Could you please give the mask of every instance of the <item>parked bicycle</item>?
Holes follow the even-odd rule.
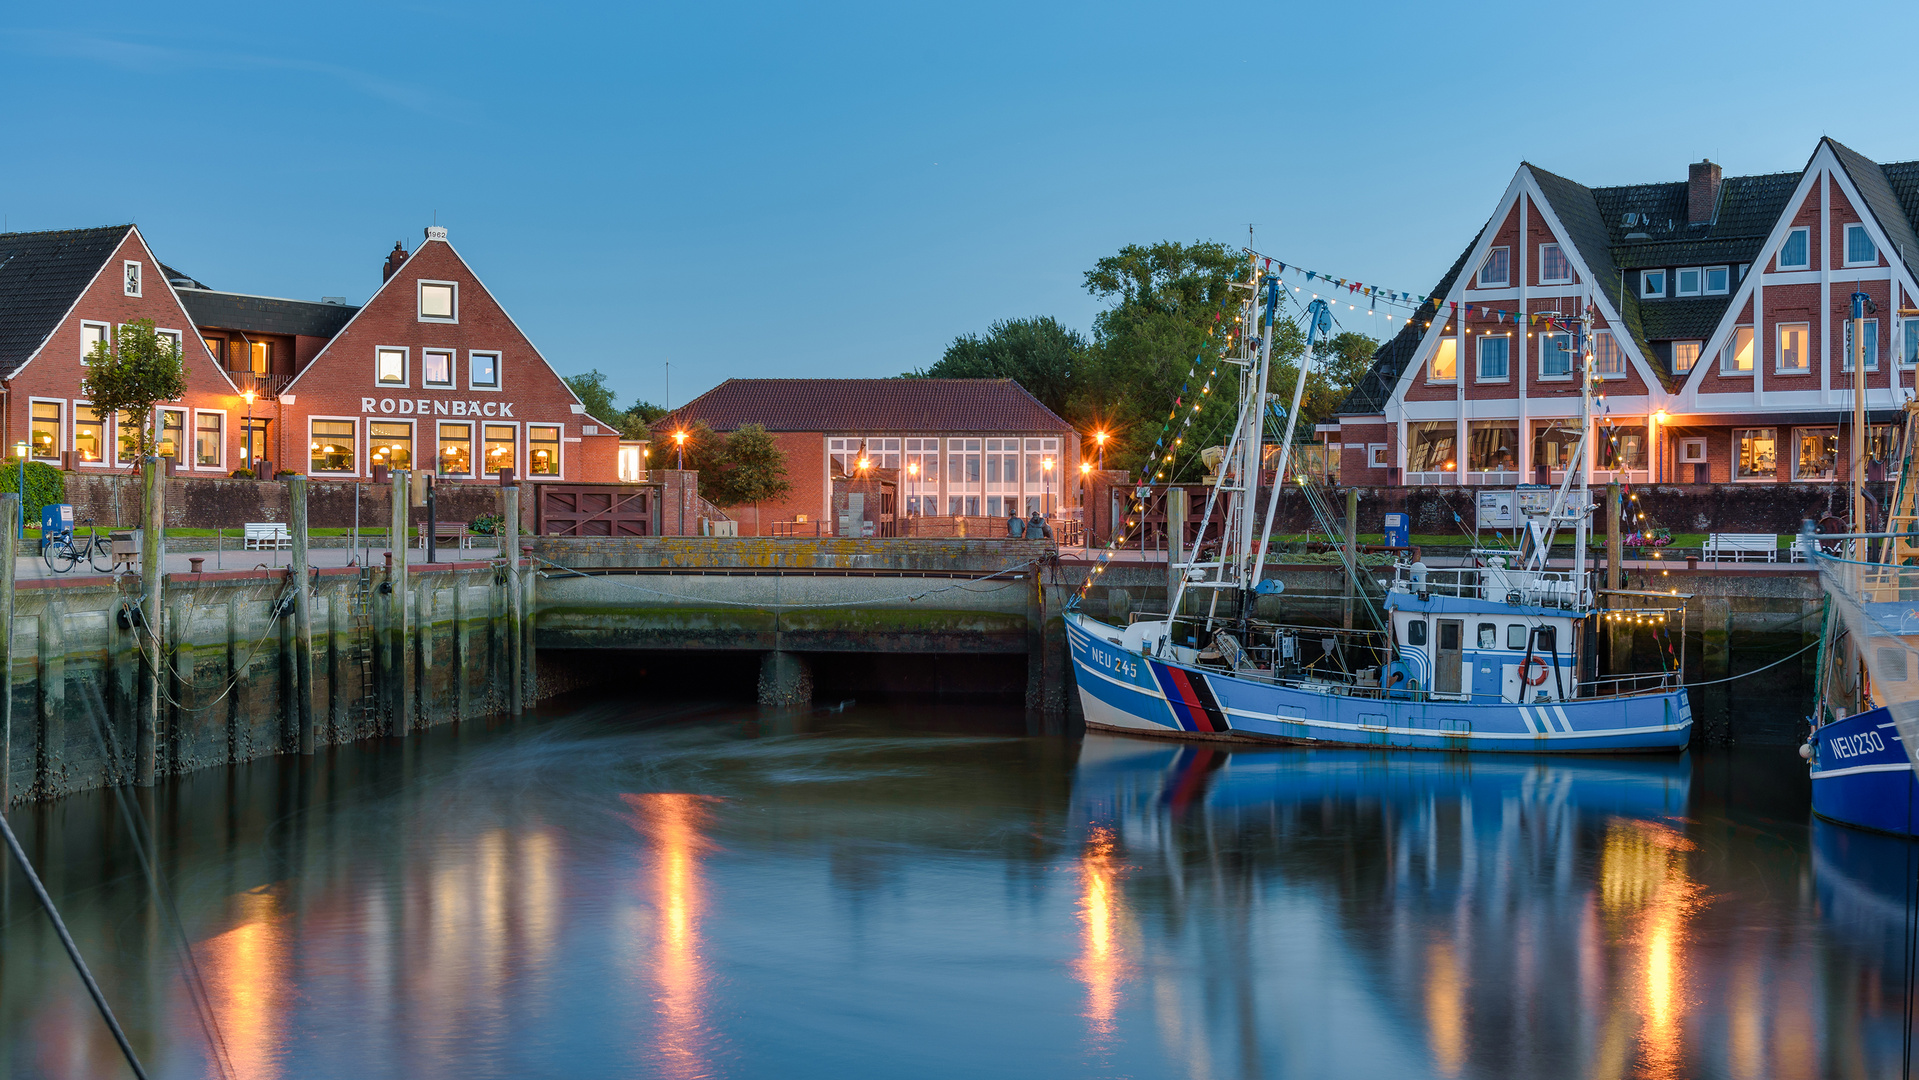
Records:
[[[101,536],[94,521],[88,521],[88,535],[77,541],[73,530],[65,531],[43,540],[43,559],[54,573],[67,573],[79,562],[84,560],[100,573],[111,572],[115,564],[110,536]]]

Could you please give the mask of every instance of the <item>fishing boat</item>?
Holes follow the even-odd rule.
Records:
[[[1252,271],[1240,319],[1250,328],[1225,361],[1238,367],[1239,415],[1212,482],[1198,534],[1190,544],[1176,531],[1168,537],[1176,586],[1165,615],[1139,615],[1126,625],[1108,625],[1070,604],[1064,620],[1087,727],[1181,738],[1528,753],[1679,751],[1689,740],[1692,718],[1679,659],[1659,672],[1598,676],[1596,639],[1611,618],[1643,625],[1678,615],[1665,594],[1606,597],[1644,605],[1626,611],[1601,608],[1586,567],[1586,544],[1593,505],[1585,477],[1592,441],[1591,307],[1574,319],[1553,315],[1555,327],[1579,334],[1582,436],[1552,500],[1528,509],[1523,542],[1516,550],[1475,551],[1467,566],[1441,569],[1405,559],[1394,565],[1375,630],[1330,629],[1255,618],[1259,599],[1273,597],[1284,608],[1282,583],[1266,574],[1278,485],[1284,483],[1314,342],[1332,328],[1329,308],[1317,298],[1304,311],[1306,344],[1289,411],[1269,402],[1268,379],[1280,291],[1277,278]],[[1576,532],[1571,569],[1549,569],[1551,540],[1566,525]],[[1344,570],[1359,587],[1360,566],[1347,554]],[[1285,431],[1272,448],[1269,429],[1283,418]]]

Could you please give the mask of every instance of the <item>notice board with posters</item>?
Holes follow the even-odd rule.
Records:
[[[1513,529],[1520,526],[1516,510],[1516,493],[1509,488],[1477,491],[1475,530]]]

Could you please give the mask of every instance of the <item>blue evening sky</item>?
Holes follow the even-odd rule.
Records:
[[[217,288],[299,298],[370,295],[385,251],[435,220],[561,372],[607,371],[621,401],[664,399],[667,360],[676,404],[728,377],[891,375],[935,362],[952,338],[1003,317],[1050,314],[1086,330],[1098,305],[1082,289],[1083,270],[1126,243],[1205,238],[1240,243],[1253,222],[1261,249],[1311,268],[1424,293],[1486,217],[1521,159],[1594,185],[1684,179],[1687,163],[1707,155],[1732,174],[1800,169],[1823,133],[1881,161],[1919,158],[1903,46],[1919,22],[1913,6],[1631,3],[1605,5],[972,3],[957,4],[701,4],[540,7],[521,4],[124,4],[13,6],[0,22],[0,123],[9,167],[0,172],[0,212],[15,231],[138,221],[164,260]],[[1348,315],[1346,326],[1384,336],[1386,324]]]

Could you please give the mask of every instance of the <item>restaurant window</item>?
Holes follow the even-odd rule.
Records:
[[[987,491],[991,492],[1018,491],[1020,482],[1019,463],[1019,440],[1015,439],[985,439],[984,477]],[[989,499],[989,514],[997,514],[998,499]]]
[[[1869,425],[1867,429],[1866,456],[1869,463],[1869,479],[1874,479],[1870,474],[1870,463],[1876,463],[1885,467],[1885,479],[1897,475],[1903,467],[1903,425]]]
[[[353,473],[356,469],[355,457],[356,423],[350,420],[316,420],[310,421],[310,471],[316,473]]]
[[[865,449],[869,462],[869,467],[875,469],[898,470],[900,466],[901,440],[897,438],[867,438],[865,445]]]
[[[62,403],[37,401],[32,403],[29,444],[31,457],[41,460],[58,460],[61,441]]]
[[[421,281],[419,285],[419,317],[421,321],[457,322],[457,288],[456,283]]]
[[[1542,332],[1539,337],[1540,347],[1540,376],[1547,379],[1570,377],[1573,372],[1571,334],[1564,332]]]
[[[1733,439],[1735,449],[1734,480],[1763,479],[1775,479],[1777,474],[1777,446],[1776,429],[1772,428],[1735,429]]]
[[[848,437],[840,437],[828,439],[828,455],[832,474],[838,476],[853,476],[857,469],[857,464],[861,457],[863,446],[863,439]]]
[[[1829,480],[1835,478],[1838,455],[1838,428],[1834,426],[1795,428],[1797,448],[1793,474],[1796,480]]]
[[[1580,439],[1580,431],[1577,426],[1564,422],[1543,424],[1535,432],[1532,460],[1535,466],[1543,466],[1555,470],[1563,470],[1568,467]]]
[[[116,418],[117,444],[117,462],[122,465],[130,465],[138,463],[139,457],[138,448],[142,425],[142,419],[139,414],[128,411],[121,411]]]
[[[500,358],[497,352],[471,352],[469,356],[469,387],[473,389],[498,389],[500,385]]]
[[[982,439],[951,439],[947,441],[948,484],[949,490],[955,488],[978,491],[982,477]]]
[[[1516,420],[1469,420],[1468,437],[1468,467],[1475,472],[1517,471],[1518,424]]]
[[[426,349],[422,351],[422,387],[450,388],[454,387],[454,352],[447,350]]]
[[[1457,339],[1452,337],[1441,337],[1438,342],[1434,353],[1429,363],[1428,380],[1435,382],[1453,382],[1457,376]]]
[[[218,468],[222,464],[224,445],[224,414],[220,412],[197,412],[196,417],[196,466]]]
[[[376,381],[382,385],[405,386],[407,382],[407,354],[404,348],[381,348],[376,351]]]
[[[84,463],[102,463],[104,459],[107,423],[105,417],[88,403],[76,402],[74,406],[74,426],[73,447],[77,460]]]
[[[531,476],[561,476],[561,427],[548,425],[529,425],[527,429],[529,457],[528,471]]]
[[[185,410],[162,408],[159,412],[160,423],[156,451],[157,457],[172,458],[177,464],[182,462],[181,456],[184,445]]]
[[[1051,438],[1039,439],[1028,438],[1024,442],[1024,482],[1028,514],[1036,510],[1049,515],[1052,511],[1051,499],[1055,493],[1054,485],[1060,475],[1059,440]]]
[[[1625,375],[1625,358],[1623,349],[1614,334],[1609,331],[1599,331],[1594,334],[1593,345],[1594,372],[1603,377],[1620,377]]]
[[[1737,326],[1721,353],[1721,374],[1751,374],[1754,364],[1754,334],[1752,326]]]
[[[503,470],[514,468],[517,439],[517,428],[513,425],[483,424],[484,456],[483,461],[484,475],[493,476],[500,474]]]
[[[902,479],[907,486],[909,501],[915,496],[937,491],[939,479],[939,440],[935,438],[909,438],[904,440],[903,448],[905,472]],[[928,500],[924,505],[927,515],[937,515],[937,509],[932,500]]]
[[[1696,341],[1677,341],[1672,344],[1672,368],[1677,375],[1690,372],[1697,363],[1703,343]]]
[[[375,467],[383,466],[393,469],[412,469],[413,435],[413,425],[409,422],[370,422],[368,426],[369,438],[369,459]]]
[[[472,425],[468,423],[452,422],[441,422],[438,426],[438,473],[443,476],[472,476]]]
[[[1409,452],[1407,468],[1409,472],[1432,472],[1451,471],[1457,468],[1455,453],[1457,426],[1454,421],[1432,421],[1408,424],[1408,440]]]
[[[1598,467],[1607,470],[1642,470],[1646,468],[1646,430],[1644,426],[1615,425],[1598,428]]]
[[[1776,327],[1777,369],[1781,372],[1804,372],[1808,370],[1808,355],[1809,323],[1781,323]]]

